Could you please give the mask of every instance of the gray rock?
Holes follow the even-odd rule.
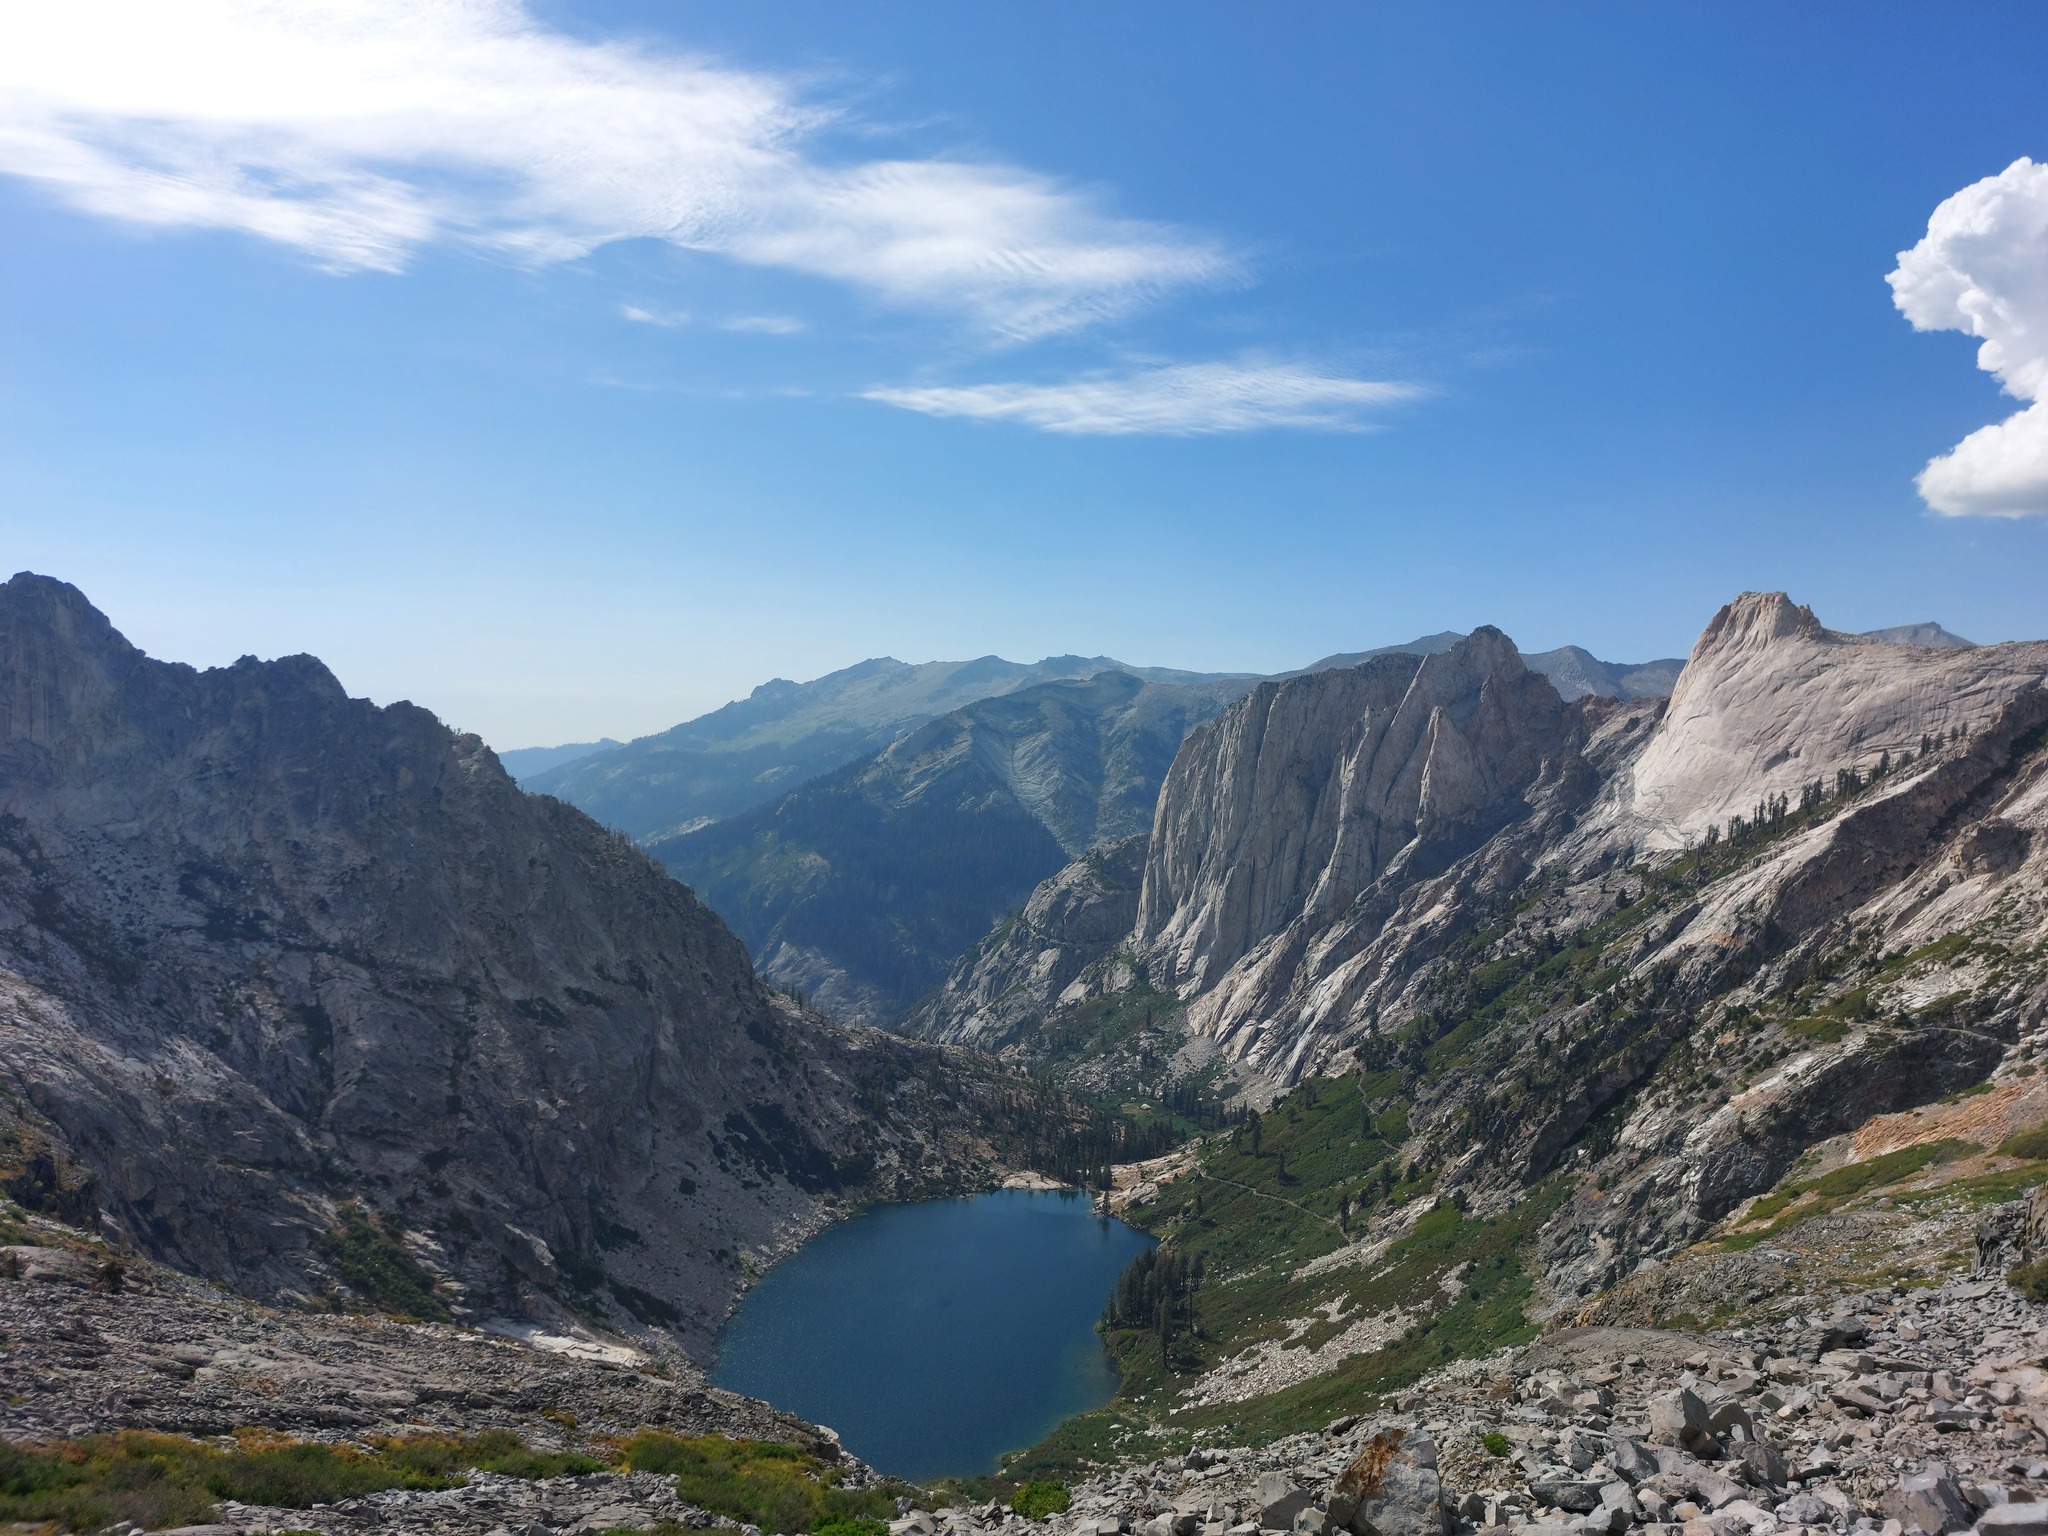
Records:
[[[1652,1436],[1668,1444],[1694,1451],[1712,1438],[1711,1413],[1706,1403],[1688,1388],[1679,1387],[1653,1397],[1648,1405],[1648,1422]]]
[[[1903,1477],[1897,1489],[1886,1497],[1884,1505],[1886,1513],[1907,1528],[1917,1528],[1934,1536],[1965,1529],[1972,1525],[1971,1515],[1959,1485],[1944,1467],[1934,1464],[1923,1472]]]
[[[1618,1474],[1633,1484],[1658,1474],[1659,1468],[1656,1458],[1633,1439],[1625,1436],[1615,1436],[1607,1457],[1607,1464]]]
[[[1263,1530],[1284,1531],[1294,1528],[1297,1517],[1314,1504],[1311,1496],[1283,1473],[1269,1472],[1260,1475],[1256,1481],[1254,1497],[1259,1513],[1259,1525]]]
[[[1987,1508],[1977,1522],[1975,1529],[1983,1536],[2048,1536],[2048,1502],[2017,1503],[2008,1502]]]

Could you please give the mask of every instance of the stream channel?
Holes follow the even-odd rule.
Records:
[[[1097,1215],[1081,1194],[1004,1191],[965,1198],[876,1207],[827,1228],[756,1283],[722,1333],[711,1382],[836,1429],[848,1451],[886,1473],[914,1481],[995,1471],[1002,1453],[1034,1444],[1064,1418],[1103,1405],[1115,1392],[1118,1376],[1094,1329],[1122,1269],[1154,1240],[1120,1221]]]

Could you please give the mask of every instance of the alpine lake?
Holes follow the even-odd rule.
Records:
[[[1101,1406],[1114,1394],[1119,1379],[1095,1329],[1119,1274],[1154,1239],[1116,1219],[1097,1214],[1085,1195],[1002,1190],[972,1197],[876,1207],[827,1228],[755,1284],[721,1334],[712,1382],[835,1429],[848,1451],[887,1474],[913,1481],[994,1472],[1003,1453],[1033,1445],[1064,1418]]]

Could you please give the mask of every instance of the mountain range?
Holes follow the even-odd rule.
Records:
[[[1134,667],[1103,657],[1061,656],[1025,665],[988,655],[971,661],[910,664],[877,657],[803,684],[777,678],[711,713],[612,750],[583,754],[550,767],[522,769],[522,787],[568,800],[606,824],[639,838],[677,834],[773,800],[798,784],[883,749],[914,727],[971,703],[1055,680],[1082,680],[1112,669],[1158,683],[1209,683],[1221,675]]]
[[[0,587],[0,1155],[15,1165],[14,1197],[153,1258],[265,1300],[306,1306],[339,1296],[398,1305],[375,1281],[395,1277],[407,1311],[464,1318],[583,1316],[703,1351],[745,1278],[847,1203],[982,1178],[1007,1085],[965,1056],[834,1025],[762,987],[727,927],[635,844],[558,800],[521,793],[486,746],[415,707],[349,699],[322,664],[306,656],[199,671],[142,656],[72,586],[25,574]]]
[[[1571,1158],[1592,1195],[1566,1203],[1542,1234],[1543,1280],[1556,1305],[1572,1305],[1685,1244],[1785,1175],[1808,1148],[1880,1114],[1930,1102],[2040,1049],[2048,987],[2048,643],[1984,646],[1902,643],[1834,632],[1781,594],[1747,594],[1714,616],[1667,700],[1566,699],[1496,631],[1478,629],[1444,653],[1393,656],[1260,685],[1188,737],[1166,778],[1150,835],[1073,861],[984,939],[907,1021],[913,1031],[1038,1064],[1122,1052],[1121,1077],[1094,1063],[1098,1083],[1160,1098],[1175,1075],[1210,1069],[1260,1100],[1309,1078],[1363,1072],[1389,1084],[1411,1131],[1401,1154],[1483,1209],[1503,1210]]]
[[[1285,1434],[1577,1317],[1672,1325],[1779,1296],[1813,1360],[1834,1336],[1832,1287],[1907,1278],[1891,1248],[1947,1265],[1990,1204],[2047,1178],[2048,643],[1969,646],[1917,627],[1897,639],[1834,632],[1783,593],[1744,593],[1711,618],[1667,695],[1588,691],[1535,667],[1495,628],[1272,679],[1151,679],[1113,669],[1025,683],[916,723],[867,756],[655,848],[766,939],[786,990],[763,984],[736,932],[639,843],[552,796],[521,792],[486,745],[414,707],[354,700],[309,656],[199,671],[142,656],[72,587],[25,574],[0,587],[0,1285],[18,1310],[60,1286],[136,1289],[170,1346],[242,1295],[249,1329],[355,1348],[289,1320],[351,1309],[511,1331],[626,1335],[661,1354],[676,1383],[609,1394],[601,1421],[772,1422],[693,1380],[739,1290],[778,1254],[858,1203],[978,1189],[1026,1167],[1105,1184],[1194,1285],[1170,1304],[1131,1281],[1104,1332],[1125,1373],[1115,1435],[1085,1426],[1032,1465],[1096,1464],[1126,1432]],[[242,1425],[278,1385],[225,1365],[190,1391],[241,1416],[185,1419],[149,1392],[101,1390],[61,1296],[9,1325],[37,1335],[34,1425]],[[422,1359],[414,1384],[308,1408],[287,1382],[291,1427],[400,1423],[475,1339],[431,1326],[390,1351]],[[489,1412],[552,1435],[575,1408],[476,1387]],[[839,1023],[797,997],[809,977],[891,1021],[896,1033]],[[2023,1203],[1986,1221],[1991,1266],[2034,1240]]]
[[[1025,666],[996,659],[914,666],[880,658],[805,684],[770,682],[743,701],[616,751],[588,754],[522,781],[533,791],[555,794],[634,835],[735,928],[764,976],[848,1021],[881,1026],[896,1021],[999,916],[1016,908],[1038,882],[1094,842],[1148,830],[1160,784],[1183,737],[1261,681],[1257,677],[1129,668],[1107,659],[1065,656]],[[1614,664],[1567,646],[1527,659],[1567,696],[1667,693],[1682,663]],[[1328,657],[1292,676],[1354,667],[1372,656],[1442,654],[1462,638],[1448,631],[1369,652]]]

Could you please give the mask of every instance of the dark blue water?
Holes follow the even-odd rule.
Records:
[[[1096,1216],[1084,1196],[1005,1191],[970,1198],[881,1207],[832,1226],[762,1277],[724,1330],[712,1382],[837,1429],[847,1449],[884,1472],[912,1480],[995,1471],[1000,1453],[1034,1444],[1063,1418],[1102,1405],[1116,1389],[1117,1376],[1094,1329],[1120,1271],[1153,1240],[1120,1222]]]

